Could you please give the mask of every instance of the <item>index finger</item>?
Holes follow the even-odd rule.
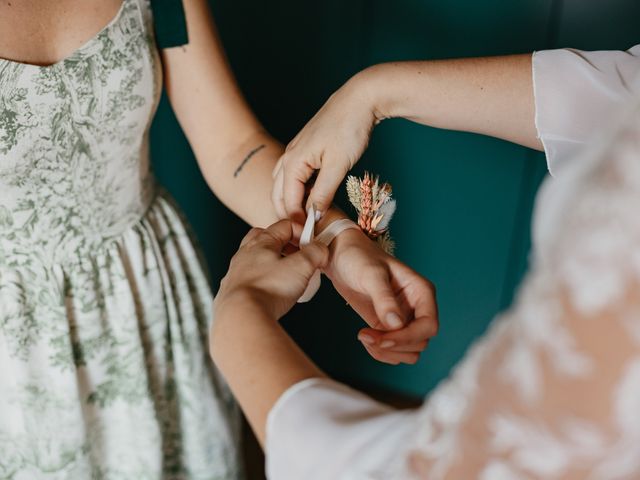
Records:
[[[390,266],[392,273],[398,281],[401,289],[402,303],[411,310],[412,314],[409,321],[403,328],[388,332],[378,332],[379,341],[392,341],[398,344],[414,344],[429,339],[437,334],[439,325],[437,306],[434,285],[404,264],[395,263]]]
[[[323,215],[330,207],[337,191],[348,172],[348,170],[341,167],[338,163],[323,162],[322,167],[314,184],[309,195],[308,204],[314,204]]]
[[[303,204],[306,191],[306,185],[313,175],[315,171],[314,167],[306,161],[294,156],[289,156],[284,159],[279,175],[283,175],[283,194],[284,206],[289,217],[294,220],[299,222],[303,222],[305,218],[304,208]]]
[[[438,331],[438,323],[436,318],[426,316],[422,316],[414,319],[401,329],[392,331],[384,331],[364,329],[361,332],[375,338],[376,342],[380,344],[385,341],[390,341],[397,345],[418,344],[435,336]]]

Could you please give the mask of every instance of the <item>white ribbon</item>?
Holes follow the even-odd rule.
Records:
[[[345,230],[354,228],[359,230],[359,226],[349,219],[342,219],[334,221],[329,225],[316,237],[315,234],[315,224],[320,218],[313,205],[308,210],[308,214],[299,243],[301,247],[309,244],[314,240],[329,246],[336,237]],[[298,303],[305,303],[311,300],[315,295],[319,289],[321,284],[321,274],[320,270],[316,270],[311,279],[305,291],[298,301]]]

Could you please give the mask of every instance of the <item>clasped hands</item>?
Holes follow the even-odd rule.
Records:
[[[243,308],[252,307],[261,311],[275,322],[293,307],[306,288],[315,271],[320,268],[331,280],[335,288],[364,320],[369,326],[360,330],[358,338],[371,356],[379,361],[395,365],[401,363],[414,364],[427,345],[430,338],[436,334],[438,326],[437,311],[433,286],[416,272],[383,251],[360,231],[352,229],[344,231],[328,246],[314,242],[292,253],[291,246],[300,227],[289,220],[282,220],[266,229],[254,228],[247,234],[232,261],[216,298],[217,307],[237,304]]]

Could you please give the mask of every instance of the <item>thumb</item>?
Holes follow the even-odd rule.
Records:
[[[329,252],[328,247],[321,243],[317,242],[313,242],[304,246],[297,252],[285,258],[283,262],[288,263],[291,267],[308,281],[318,269],[325,267],[328,262],[329,256]]]
[[[307,203],[307,207],[312,204],[315,205],[317,210],[323,214],[330,208],[334,197],[344,178],[348,172],[346,168],[326,162],[319,171],[317,178],[310,192]]]
[[[291,221],[286,219],[283,219],[273,224],[260,232],[256,238],[258,243],[267,248],[280,252],[293,238],[293,229]]]
[[[404,324],[403,319],[399,305],[390,283],[389,272],[384,269],[381,269],[368,275],[363,282],[363,286],[366,293],[371,299],[373,303],[374,309],[379,321],[379,325],[371,325],[372,328],[381,329],[396,330],[402,328]]]

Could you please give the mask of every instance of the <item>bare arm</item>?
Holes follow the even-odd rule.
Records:
[[[273,198],[278,210],[284,210],[291,216],[298,215],[303,208],[303,187],[314,171],[319,170],[318,178],[308,200],[322,209],[331,203],[337,189],[346,174],[360,158],[368,143],[374,126],[386,118],[401,117],[430,126],[485,134],[511,141],[525,146],[542,150],[535,126],[535,113],[531,54],[511,56],[434,61],[388,63],[371,67],[357,74],[333,95],[289,145],[281,160],[276,182]]]
[[[271,173],[275,163],[282,152],[282,147],[277,141],[267,134],[248,106],[239,89],[229,67],[206,2],[202,0],[184,0],[185,10],[189,30],[190,42],[185,47],[162,50],[166,88],[173,108],[194,152],[207,183],[218,197],[232,210],[250,224],[256,226],[265,226],[275,222],[277,216],[270,200],[272,181]]]
[[[382,64],[362,73],[365,82],[370,81],[376,115],[380,118],[400,117],[434,127],[478,133],[499,138],[542,151],[542,145],[537,136],[534,119],[535,113],[532,73],[532,55],[525,54],[509,56]]]
[[[245,237],[239,250],[232,260],[229,271],[223,281],[215,303],[215,320],[210,338],[212,357],[227,380],[260,442],[264,445],[267,416],[279,397],[291,386],[305,379],[325,376],[288,336],[277,321],[289,310],[304,291],[314,271],[327,263],[329,253],[324,245],[314,243],[283,259],[281,252],[291,239],[292,227],[289,221],[283,220],[264,230],[254,229]]]
[[[228,382],[261,445],[265,444],[267,418],[275,403],[287,389],[299,382],[309,378],[317,378],[326,376],[311,361],[293,341],[278,323],[276,319],[270,318],[259,308],[248,303],[242,307],[238,302],[236,309],[222,309],[216,312],[216,322],[211,341],[211,350],[213,358]]]

